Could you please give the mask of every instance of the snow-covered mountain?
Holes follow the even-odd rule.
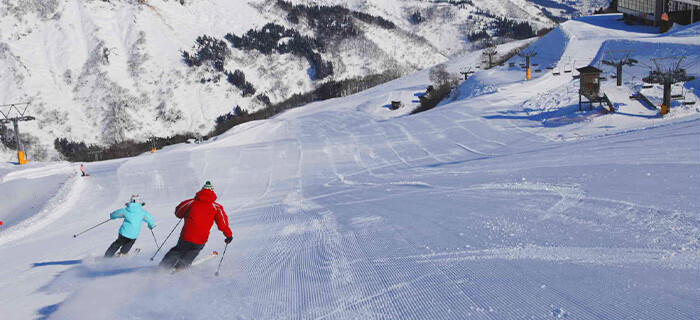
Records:
[[[530,22],[534,30],[554,25],[542,11],[543,5],[524,0],[492,1],[423,1],[377,0],[325,1],[227,0],[110,0],[4,0],[0,4],[0,103],[31,102],[29,112],[38,119],[21,125],[30,158],[39,160],[56,157],[53,143],[56,138],[102,144],[128,139],[145,140],[151,137],[187,132],[205,134],[211,130],[215,118],[230,111],[238,105],[247,110],[256,110],[285,99],[296,93],[308,92],[323,82],[384,73],[402,75],[445,61],[451,56],[469,49],[468,35],[483,31],[503,38],[504,21]],[[309,39],[309,44],[298,40],[296,51],[274,49],[265,51],[254,48],[262,41],[260,37],[254,39],[253,46],[234,48],[226,36],[242,37],[252,30],[262,30],[270,22],[288,32],[275,45],[285,45],[292,39]],[[182,51],[197,53],[197,38],[205,35],[227,48],[218,71],[210,60],[199,66],[186,66]],[[302,9],[313,5],[342,6],[347,12],[311,11]],[[14,159],[13,152],[0,145],[3,161]],[[319,70],[332,65],[332,72]]]
[[[648,73],[652,58],[684,55],[689,74],[700,77],[700,23],[658,36],[651,27],[625,25],[616,14],[568,20],[542,38],[504,44],[497,49],[504,52],[527,43],[541,53],[534,61],[540,68],[528,82],[522,69],[505,65],[480,71],[461,83],[454,95],[432,110],[407,116],[430,80],[426,69],[347,97],[312,103],[266,120],[248,122],[204,143],[171,145],[156,153],[86,164],[91,177],[80,177],[75,163],[61,162],[31,163],[22,167],[0,162],[0,301],[0,320],[229,319],[700,319],[700,157],[699,80],[677,86],[688,105],[674,99],[670,114],[658,118],[655,108],[628,97],[641,88],[653,101],[656,88],[642,88],[640,77]],[[222,260],[213,260],[181,273],[157,272],[156,239],[167,250],[175,245],[180,227],[172,209],[198,190],[209,179],[229,215],[234,238]],[[100,258],[117,235],[119,223],[112,220],[75,238],[76,234],[103,221],[134,194],[141,194],[157,223],[152,236],[145,228],[134,245],[142,252],[108,262]],[[579,110],[574,67],[598,65],[608,78],[601,85],[617,111],[608,114],[601,108]],[[608,67],[600,63],[607,51],[638,47],[632,56],[641,63],[626,69],[623,86],[617,87]],[[445,67],[453,73],[482,59],[479,51],[450,58]],[[223,253],[225,237],[214,228],[201,256],[216,250]],[[405,106],[393,111],[386,106],[399,99]],[[213,274],[222,261],[219,277]]]

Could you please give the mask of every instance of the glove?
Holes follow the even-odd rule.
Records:
[[[228,244],[234,239],[232,237],[228,237],[225,239],[225,243]]]
[[[156,227],[155,225],[152,227],[149,228],[152,230]]]

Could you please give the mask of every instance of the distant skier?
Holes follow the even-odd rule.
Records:
[[[80,169],[81,173],[83,177],[87,175],[86,170],[83,164],[81,164]]]
[[[135,242],[140,233],[141,224],[144,220],[150,229],[155,228],[155,221],[151,214],[144,210],[142,206],[146,205],[138,195],[132,195],[130,202],[126,204],[126,208],[117,210],[110,214],[111,219],[123,218],[124,220],[119,230],[118,239],[112,243],[106,252],[104,257],[109,258],[114,257],[115,253],[120,249],[120,255],[124,255],[127,254]]]
[[[180,219],[185,219],[183,227],[177,245],[168,251],[158,266],[164,269],[174,269],[179,270],[188,268],[203,248],[208,240],[211,228],[215,221],[219,230],[224,233],[226,245],[232,241],[232,232],[229,226],[228,218],[222,206],[216,202],[217,196],[210,181],[206,181],[202,189],[196,194],[195,198],[181,202],[175,209],[175,216]]]

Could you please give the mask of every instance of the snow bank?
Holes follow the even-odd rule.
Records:
[[[53,223],[64,215],[70,212],[80,200],[89,183],[86,178],[78,177],[74,177],[66,180],[63,185],[53,197],[41,208],[37,214],[0,233],[0,246],[2,246],[37,232]]]

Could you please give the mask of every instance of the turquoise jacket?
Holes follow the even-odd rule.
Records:
[[[144,210],[141,204],[132,202],[127,204],[126,208],[115,211],[109,215],[111,219],[123,218],[124,220],[119,231],[120,235],[130,239],[137,239],[140,233],[141,225],[142,221],[145,221],[150,229],[155,228],[155,220],[148,212]]]

